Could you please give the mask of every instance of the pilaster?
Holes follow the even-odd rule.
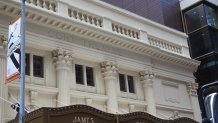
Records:
[[[59,90],[57,102],[57,106],[65,106],[70,104],[70,100],[69,87],[69,79],[68,81],[70,69],[72,66],[72,54],[68,53],[65,51],[61,49],[57,49],[57,50],[52,51],[53,61],[54,59],[54,64],[56,68],[57,80],[57,86]]]
[[[0,35],[0,69],[1,67],[0,72],[0,98],[1,96],[0,103],[0,123],[2,123],[6,122],[7,119],[4,118],[8,117],[6,112],[8,108],[5,107],[11,107],[9,106],[11,105],[3,100],[8,100],[8,87],[5,83],[6,71],[6,64],[7,46],[8,42],[6,36],[2,35]]]
[[[101,62],[102,73],[105,83],[106,89],[106,93],[108,97],[107,104],[107,112],[110,113],[114,113],[114,114],[118,112],[118,108],[117,95],[116,82],[117,84],[117,77],[118,65],[115,63],[110,61],[106,61],[102,63]]]
[[[32,105],[36,105],[36,101],[38,96],[38,91],[36,90],[30,90],[30,104]]]
[[[147,71],[143,71],[139,72],[140,78],[141,84],[142,82],[145,98],[145,99],[147,103],[147,112],[155,116],[156,116],[156,108],[154,96],[153,85],[154,72],[153,74],[152,71],[146,70]]]
[[[189,96],[192,107],[194,114],[194,118],[195,120],[200,122],[201,120],[201,116],[200,111],[201,113],[198,100],[197,91],[198,87],[198,83],[193,83],[189,82],[188,84],[187,82],[187,89]]]

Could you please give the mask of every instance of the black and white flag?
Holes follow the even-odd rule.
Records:
[[[20,74],[20,50],[21,34],[21,18],[18,18],[15,22],[9,25],[8,41],[8,45],[7,60],[7,70],[6,79],[6,83],[8,83],[18,78],[19,78]]]

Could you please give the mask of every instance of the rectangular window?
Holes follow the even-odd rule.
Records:
[[[33,73],[34,77],[43,77],[43,73],[44,75],[43,70],[44,67],[43,62],[43,57],[39,56],[33,55]]]
[[[135,93],[134,83],[133,76],[127,76],[128,84],[129,92],[131,93]]]
[[[125,78],[124,74],[119,74],[119,78],[120,88],[121,91],[126,92],[126,87]]]
[[[30,75],[30,54],[26,54],[25,57],[25,73],[26,75]]]
[[[91,67],[86,67],[86,73],[87,85],[90,86],[94,86],[94,81],[93,72],[93,68]]]
[[[84,84],[83,71],[83,66],[81,65],[75,64],[76,80],[76,83],[79,84]]]

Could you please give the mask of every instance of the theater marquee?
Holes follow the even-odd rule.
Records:
[[[187,118],[180,118],[173,120],[166,120],[160,119],[149,114],[144,112],[137,112],[126,114],[118,115],[114,114],[110,114],[96,109],[92,107],[84,105],[73,105],[71,106],[64,107],[58,108],[41,108],[26,115],[25,119],[25,123],[197,123],[197,122],[191,119]],[[13,120],[8,122],[9,123],[15,123],[19,120],[17,119]]]

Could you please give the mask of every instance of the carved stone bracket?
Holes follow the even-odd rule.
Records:
[[[116,63],[109,61],[104,61],[106,62],[102,62],[101,65],[101,69],[104,77],[115,77],[117,74],[118,69],[118,65]]]
[[[38,95],[38,91],[36,90],[30,90],[30,95],[31,105],[37,105],[35,103],[37,99]]]
[[[60,49],[57,49],[52,51],[53,61],[55,64],[57,68],[62,67],[66,67],[72,64],[72,58],[73,60],[72,54],[68,53],[64,50]]]
[[[188,93],[190,96],[197,96],[198,83],[187,83],[187,87]]]
[[[153,72],[149,70],[147,70],[139,72],[140,80],[144,85],[145,86],[151,86],[151,88],[153,84],[152,80],[154,77],[154,73]]]
[[[173,112],[169,119],[172,120],[176,120],[174,119],[180,118],[179,113],[178,111],[173,111]]]

